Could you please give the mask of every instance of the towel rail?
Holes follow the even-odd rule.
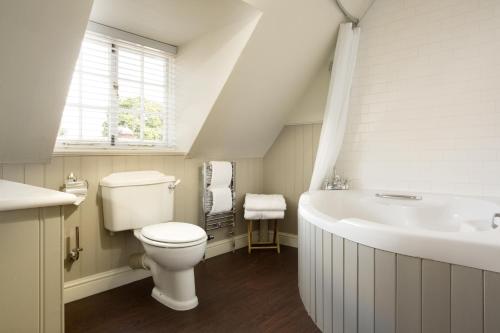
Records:
[[[230,187],[232,198],[232,209],[227,212],[212,214],[210,212],[212,208],[213,200],[211,191],[208,189],[211,184],[212,174],[212,167],[210,162],[203,162],[201,173],[202,179],[202,188],[201,199],[202,203],[201,216],[202,222],[206,231],[212,231],[224,228],[229,228],[228,232],[232,239],[233,253],[235,248],[235,244],[233,228],[234,228],[236,219],[236,193],[235,189],[236,173],[236,163],[231,161],[232,169],[232,175]],[[209,235],[209,240],[213,239],[213,235]]]

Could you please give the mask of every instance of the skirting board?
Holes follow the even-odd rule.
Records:
[[[122,267],[115,269],[85,277],[64,283],[64,304],[77,300],[131,283],[151,276],[150,271],[140,269],[134,270],[128,267]],[[205,259],[211,258],[232,251],[232,239],[225,239],[214,242],[210,242],[207,246]],[[280,243],[286,246],[297,247],[297,235],[279,232]],[[239,249],[247,246],[247,234],[243,234],[234,237],[236,247],[234,248]],[[257,240],[258,238],[258,231],[254,231],[252,236]],[[272,237],[272,231],[269,231],[269,237]]]
[[[209,242],[206,249],[205,256],[206,259],[220,255],[225,253],[232,252],[233,246],[231,238],[213,242]],[[247,234],[242,234],[234,237],[235,245],[235,249],[239,249],[247,246]],[[254,230],[252,237],[254,237],[258,234]]]
[[[134,270],[126,266],[78,279],[70,281],[64,283],[64,304],[93,295],[133,282],[149,277],[151,274],[149,270],[144,270],[140,269]]]
[[[279,232],[280,245],[283,245],[296,248],[298,247],[298,236],[294,234]],[[273,235],[273,231],[268,231],[268,240],[272,240]]]

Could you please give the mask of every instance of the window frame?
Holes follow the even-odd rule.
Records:
[[[163,53],[162,57],[166,59],[167,66],[165,88],[165,103],[163,104],[166,110],[162,111],[161,115],[163,123],[163,142],[148,142],[143,139],[145,111],[144,106],[144,73],[143,71],[144,61],[142,60],[141,80],[137,82],[140,86],[141,94],[141,106],[140,115],[141,123],[140,127],[141,135],[141,139],[137,140],[131,140],[117,141],[113,144],[112,140],[106,141],[100,141],[73,139],[59,139],[59,131],[58,132],[54,149],[54,154],[68,152],[92,152],[113,151],[117,152],[129,150],[135,152],[141,151],[152,152],[175,152],[176,148],[175,141],[175,57],[178,47],[160,42],[94,22],[89,21],[87,31],[101,35],[110,40],[110,56],[115,58],[110,62],[114,69],[110,71],[110,96],[115,93],[118,98],[119,87],[118,60],[119,44],[129,44],[134,46],[128,50],[133,51],[133,49],[142,50],[141,55],[144,58],[144,49],[148,49],[154,52]],[[116,126],[118,121],[111,121],[109,125],[109,131],[112,133],[117,131]],[[111,107],[118,107],[119,103],[117,98],[116,105],[107,107],[108,113]],[[116,110],[112,116],[117,116],[120,112]],[[112,126],[116,128],[113,131]]]

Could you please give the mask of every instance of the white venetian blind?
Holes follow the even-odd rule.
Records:
[[[175,145],[175,104],[174,95],[175,73],[174,54],[130,42],[87,30],[81,49],[68,94],[57,142],[64,144],[139,145],[158,145],[171,147]]]

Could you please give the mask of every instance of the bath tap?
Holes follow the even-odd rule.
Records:
[[[500,218],[500,213],[495,213],[492,218],[491,225],[493,229],[496,229],[498,226],[499,225],[495,223],[496,218]]]
[[[349,184],[349,180],[348,179],[341,176],[336,173],[335,169],[334,168],[333,175],[333,180],[328,179],[325,181],[324,188],[326,190],[348,190],[350,186]]]

